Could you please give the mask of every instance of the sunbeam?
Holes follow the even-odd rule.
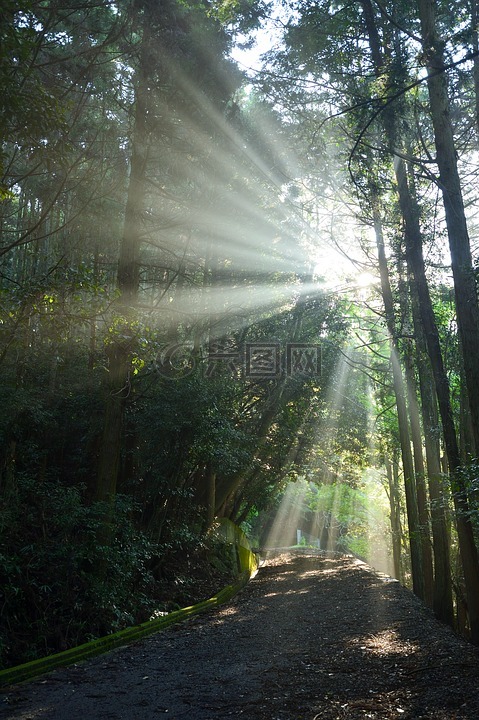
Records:
[[[289,483],[285,490],[278,509],[276,513],[271,526],[264,542],[265,549],[274,548],[290,547],[298,542],[298,535],[297,533],[304,510],[304,502],[307,491],[307,485],[301,482],[299,483]]]
[[[388,522],[388,499],[381,481],[381,472],[374,466],[377,458],[375,435],[375,408],[370,379],[349,361],[353,350],[349,347],[340,355],[325,394],[322,417],[317,420],[309,473],[287,486],[269,531],[266,543],[268,547],[302,544],[330,552],[345,552],[354,554],[381,572],[392,575],[390,528]],[[365,387],[362,406],[353,406],[351,397],[358,382]],[[364,434],[363,459],[353,449],[356,432]],[[357,425],[357,429],[348,426],[348,417]]]

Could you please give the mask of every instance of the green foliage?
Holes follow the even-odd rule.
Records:
[[[41,42],[42,32],[36,23],[31,0],[12,2],[6,0],[2,5],[2,16],[0,22],[0,41],[2,48],[0,63],[0,136],[3,141],[37,142],[52,130],[63,127],[63,110],[53,91],[43,83],[40,75],[34,66],[34,59]]]
[[[72,646],[126,626],[144,618],[155,607],[154,582],[147,565],[154,551],[158,552],[132,524],[132,502],[124,496],[118,498],[112,523],[113,543],[103,546],[97,543],[105,511],[99,506],[85,507],[80,490],[54,481],[41,481],[19,474],[14,488],[0,510],[0,578],[2,613],[0,632],[2,665],[8,666]],[[98,571],[107,566],[105,575]]]
[[[210,11],[211,15],[215,16],[223,23],[229,26],[233,26],[237,30],[241,32],[247,32],[256,28],[266,12],[266,4],[261,0],[214,0]]]

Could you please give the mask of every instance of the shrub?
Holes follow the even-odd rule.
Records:
[[[17,476],[16,488],[0,511],[0,664],[5,667],[59,651],[121,628],[148,616],[155,607],[154,581],[148,569],[149,558],[161,549],[152,546],[143,534],[135,529],[132,519],[132,502],[123,496],[118,498],[112,523],[111,543],[102,546],[97,540],[105,510],[99,504],[87,507],[83,504],[81,488],[66,487],[55,481],[39,482],[28,476]]]

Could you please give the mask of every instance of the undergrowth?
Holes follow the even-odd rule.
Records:
[[[169,610],[207,597],[208,593],[221,587],[221,580],[214,571],[208,576],[208,549],[201,537],[189,535],[186,539],[178,537],[167,545],[153,544],[134,526],[135,510],[129,497],[118,496],[111,524],[111,542],[107,545],[98,542],[105,509],[101,504],[84,506],[81,488],[66,487],[55,481],[39,481],[18,475],[15,488],[0,508],[0,667],[8,667],[57,652],[148,619],[158,610]]]

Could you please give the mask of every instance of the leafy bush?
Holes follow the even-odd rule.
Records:
[[[32,478],[18,476],[15,491],[0,510],[0,663],[5,667],[64,649],[147,618],[156,606],[154,580],[148,568],[151,555],[160,552],[133,526],[131,501],[122,496],[118,498],[111,527],[112,543],[99,544],[104,510],[99,504],[88,507],[83,506],[80,488],[65,487],[55,481],[39,482]]]

